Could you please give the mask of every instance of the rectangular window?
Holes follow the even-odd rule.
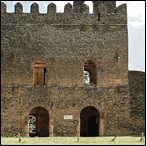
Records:
[[[44,68],[39,67],[35,67],[34,70],[34,85],[44,85],[45,83],[45,79],[46,69]]]

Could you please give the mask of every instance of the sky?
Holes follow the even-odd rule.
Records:
[[[127,5],[128,17],[128,36],[129,34],[128,46],[129,50],[128,51],[129,54],[128,59],[129,60],[128,65],[128,69],[132,71],[141,71],[145,72],[145,1],[116,1],[116,6],[118,6],[124,3],[128,4]],[[73,1],[1,1],[4,2],[6,5],[7,3],[7,12],[14,12],[14,5],[18,2],[22,3],[23,5],[23,12],[25,13],[29,13],[30,11],[30,5],[35,2],[38,3],[39,7],[39,12],[42,13],[47,13],[47,7],[49,3],[53,2],[57,7],[57,12],[63,12],[64,10],[64,6],[68,3],[74,4],[73,3]],[[90,12],[91,14],[92,12],[92,3],[93,2],[89,1],[84,2],[89,6]]]

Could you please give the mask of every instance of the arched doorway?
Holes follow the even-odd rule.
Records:
[[[49,135],[49,116],[48,112],[45,108],[41,107],[37,107],[33,108],[30,112],[29,117],[29,136],[32,137],[36,136],[43,137],[48,137]]]
[[[80,136],[86,137],[87,135],[87,137],[98,136],[99,134],[99,114],[97,110],[93,107],[91,106],[87,106],[89,107],[86,107],[81,111],[80,116]]]

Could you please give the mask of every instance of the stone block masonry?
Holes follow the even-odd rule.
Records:
[[[84,1],[74,1],[73,6],[70,4],[66,4],[63,13],[56,13],[56,4],[50,3],[47,8],[47,13],[43,14],[39,13],[39,4],[33,3],[30,8],[30,13],[24,13],[22,3],[17,3],[14,7],[14,13],[10,13],[6,12],[6,6],[2,1],[1,6],[1,120],[1,136],[7,136],[19,135],[32,137],[37,136],[41,137],[56,136],[93,136],[116,135],[125,135],[140,134],[140,130],[144,129],[144,113],[137,116],[138,121],[134,122],[136,111],[136,101],[135,94],[132,95],[135,83],[132,80],[132,75],[128,74],[128,38],[127,11],[126,3],[116,8],[116,1],[94,2],[94,9],[93,14],[89,14],[89,10],[88,6],[84,4]],[[84,71],[89,72],[89,82],[84,84]],[[137,77],[140,77],[142,82],[142,75],[137,74]],[[143,91],[144,84],[139,89]],[[139,110],[144,111],[141,105]],[[138,79],[137,84],[142,84]],[[138,96],[141,91],[136,91]],[[145,92],[141,92],[143,96]]]

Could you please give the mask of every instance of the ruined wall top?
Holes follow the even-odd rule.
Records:
[[[116,1],[93,1],[93,12],[91,15],[89,12],[89,6],[84,3],[86,1],[74,1],[72,6],[69,2],[64,7],[64,12],[59,14],[56,10],[56,6],[54,3],[50,3],[47,7],[47,13],[41,14],[43,13],[39,13],[39,6],[37,3],[33,3],[30,8],[30,13],[24,13],[23,10],[23,5],[20,3],[16,3],[14,6],[14,12],[12,13],[8,13],[6,4],[3,2],[1,2],[1,22],[2,24],[11,23],[37,23],[58,24],[84,24],[106,24],[127,24],[127,8],[126,4],[123,4],[117,7],[116,6]]]

